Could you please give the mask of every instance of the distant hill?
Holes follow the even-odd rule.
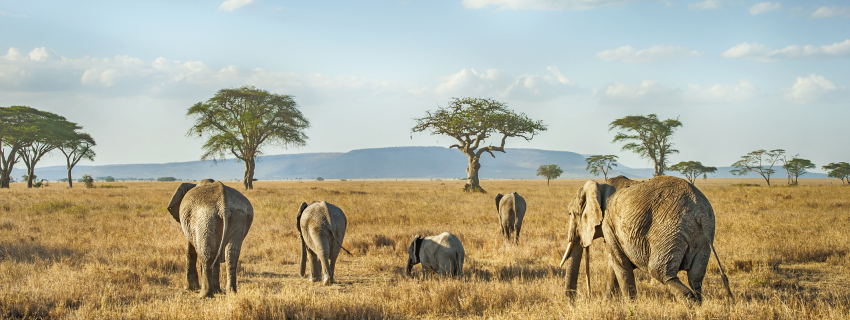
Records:
[[[453,178],[466,177],[467,157],[457,150],[440,147],[389,147],[383,148],[353,150],[345,153],[310,153],[262,156],[257,162],[255,177],[260,180],[313,179],[320,176],[326,179],[391,178]],[[495,159],[486,155],[481,159],[480,177],[484,179],[534,179],[537,167],[543,164],[558,164],[564,171],[561,178],[589,179],[594,177],[586,172],[585,156],[572,152],[531,149],[507,149],[505,153],[495,153]],[[241,179],[244,173],[244,164],[231,160],[215,164],[211,161],[199,161],[153,164],[132,164],[93,166],[75,166],[73,173],[74,180],[86,174],[96,177],[132,178],[145,179],[171,176],[179,179],[192,180],[211,178],[218,180],[228,180]],[[650,178],[654,170],[648,168],[630,168],[620,164],[608,177],[622,175],[633,178]],[[65,166],[36,168],[38,178],[54,181],[66,177]],[[734,177],[728,172],[732,167],[722,167],[713,177],[721,178]],[[805,178],[826,178],[826,174],[808,173]],[[26,172],[15,168],[13,175],[17,180]],[[779,169],[776,178],[785,179],[784,170]],[[760,177],[753,173],[747,177]]]

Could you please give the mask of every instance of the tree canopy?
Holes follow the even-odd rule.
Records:
[[[550,164],[546,165],[542,165],[537,169],[536,176],[543,177],[547,179],[547,187],[549,184],[549,180],[558,178],[563,172],[563,171],[558,165],[554,164]]]
[[[604,179],[607,180],[607,174],[612,168],[617,166],[616,162],[619,156],[613,155],[593,155],[586,158],[587,165],[586,170],[590,170],[588,171],[595,176],[598,176],[600,172],[604,175]]]
[[[668,161],[668,156],[680,152],[673,148],[673,143],[669,141],[677,129],[683,125],[678,119],[659,120],[655,114],[650,114],[646,116],[641,115],[629,116],[612,121],[609,126],[609,131],[614,130],[622,131],[617,133],[612,142],[627,142],[621,150],[634,152],[641,157],[648,159],[654,162],[654,176],[659,176],[664,175]]]
[[[485,191],[479,186],[478,172],[480,165],[479,161],[482,154],[487,153],[494,157],[493,151],[505,153],[504,145],[508,137],[519,137],[528,141],[532,140],[535,135],[547,130],[547,126],[543,124],[541,120],[532,120],[523,113],[518,113],[508,108],[505,103],[493,99],[461,97],[452,99],[446,107],[440,107],[435,111],[426,111],[426,117],[415,118],[416,125],[412,128],[412,132],[419,132],[428,131],[434,135],[446,135],[454,138],[458,141],[449,148],[456,148],[468,156],[467,179],[468,181],[464,189],[473,192],[481,192]],[[494,135],[501,140],[497,146],[489,145],[485,147],[481,147],[484,140]]]
[[[64,117],[50,112],[37,110],[37,112],[32,112],[29,120],[36,130],[32,134],[30,143],[19,150],[20,158],[25,165],[28,173],[27,186],[31,188],[35,179],[34,171],[36,165],[42,158],[42,157],[68,141],[76,138],[78,130],[82,128],[75,123],[69,121]]]
[[[754,172],[760,174],[766,181],[768,186],[770,186],[770,177],[775,171],[772,167],[786,151],[782,149],[776,149],[768,151],[761,149],[749,153],[741,158],[740,160],[731,165],[737,169],[729,170],[734,175],[745,175],[750,172]]]
[[[717,171],[717,167],[710,167],[704,166],[701,162],[695,161],[683,161],[669,167],[669,170],[682,173],[689,181],[692,184],[694,184],[697,177],[701,175],[705,176],[708,173],[713,173]]]
[[[186,135],[201,137],[206,136],[207,140],[203,146],[205,152],[200,159],[205,160],[224,161],[226,154],[232,154],[239,160],[245,162],[246,169],[243,181],[245,189],[253,189],[255,159],[263,154],[262,146],[276,146],[280,147],[303,146],[308,138],[304,132],[309,126],[309,122],[302,114],[292,96],[272,93],[248,85],[234,89],[221,89],[211,98],[205,102],[198,102],[189,109],[187,115],[194,118],[195,123]]]
[[[806,169],[812,169],[817,166],[809,160],[795,157],[786,162],[783,166],[793,178],[791,183],[795,185],[797,184],[798,177],[807,173]]]
[[[77,132],[73,138],[67,140],[62,144],[58,148],[66,158],[67,181],[70,187],[73,187],[72,170],[77,163],[78,163],[83,159],[93,161],[96,154],[93,148],[96,144],[95,140],[87,133]]]
[[[843,185],[846,179],[850,184],[850,165],[846,162],[838,162],[836,163],[831,163],[827,165],[822,166],[823,169],[828,171],[828,177],[833,178],[837,178],[841,180]]]

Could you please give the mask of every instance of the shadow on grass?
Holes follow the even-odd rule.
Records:
[[[37,243],[31,242],[23,239],[21,242],[13,243],[0,243],[0,260],[12,260],[31,263],[38,261],[43,261],[58,262],[70,257],[81,256],[78,251],[66,248],[61,248],[47,247]]]

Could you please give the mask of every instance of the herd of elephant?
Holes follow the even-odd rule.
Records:
[[[567,208],[570,219],[567,235],[567,247],[560,265],[566,264],[566,295],[572,297],[576,294],[580,262],[584,258],[589,293],[589,248],[595,238],[603,237],[607,264],[605,297],[610,298],[619,290],[624,299],[633,299],[636,294],[634,269],[638,268],[663,284],[679,299],[688,303],[702,303],[702,284],[712,252],[717,260],[727,294],[732,297],[728,282],[713,245],[715,230],[715,216],[709,201],[695,186],[680,178],[661,176],[644,181],[635,181],[619,175],[601,184],[589,180],[580,188]],[[181,226],[187,241],[187,290],[199,290],[202,297],[209,297],[222,291],[219,281],[220,262],[226,262],[228,268],[226,291],[236,293],[236,269],[242,243],[253,221],[253,208],[248,199],[238,191],[212,179],[205,179],[196,184],[183,182],[176,190],[167,209]],[[324,201],[300,204],[296,227],[301,241],[300,275],[316,283],[321,275],[324,285],[333,284],[336,260],[340,252],[347,225],[346,217],[341,209]],[[423,273],[435,273],[452,276],[462,276],[465,252],[459,238],[445,231],[441,235],[423,237],[416,234],[409,247],[406,272],[409,276],[414,265],[422,263]],[[502,235],[518,243],[526,206],[525,199],[515,192],[505,195],[498,194],[495,199]],[[682,283],[677,274],[686,270],[690,288]],[[305,274],[308,259],[311,271]]]

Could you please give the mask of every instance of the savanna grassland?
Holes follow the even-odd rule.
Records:
[[[638,298],[631,302],[602,300],[604,260],[601,244],[595,243],[591,251],[591,297],[586,297],[583,270],[579,280],[580,295],[573,301],[564,298],[563,270],[557,266],[564,249],[568,217],[564,209],[584,180],[554,180],[548,188],[543,180],[483,180],[488,195],[461,193],[464,181],[434,181],[256,182],[254,190],[244,192],[254,205],[255,219],[243,247],[238,276],[239,294],[205,299],[185,290],[185,240],[179,226],[164,209],[178,183],[98,183],[99,189],[70,188],[57,184],[42,189],[27,189],[19,183],[0,191],[0,318],[173,318],[206,319],[274,318],[598,318],[674,318],[678,319],[753,318],[787,319],[808,318],[847,319],[850,315],[850,191],[835,180],[801,180],[801,186],[743,186],[738,183],[764,183],[754,179],[701,179],[696,183],[713,205],[718,220],[715,245],[730,278],[736,301],[726,299],[717,264],[712,257],[704,285],[705,303],[692,308],[676,301],[663,285],[638,272]],[[300,252],[295,220],[300,202],[323,199],[342,208],[350,221],[343,245],[354,255],[341,254],[336,267],[336,284],[327,288],[298,277]],[[447,231],[459,236],[467,252],[463,279],[405,277],[406,249],[414,234],[433,235]],[[519,247],[499,237],[494,195],[512,191],[525,196],[528,206]]]

